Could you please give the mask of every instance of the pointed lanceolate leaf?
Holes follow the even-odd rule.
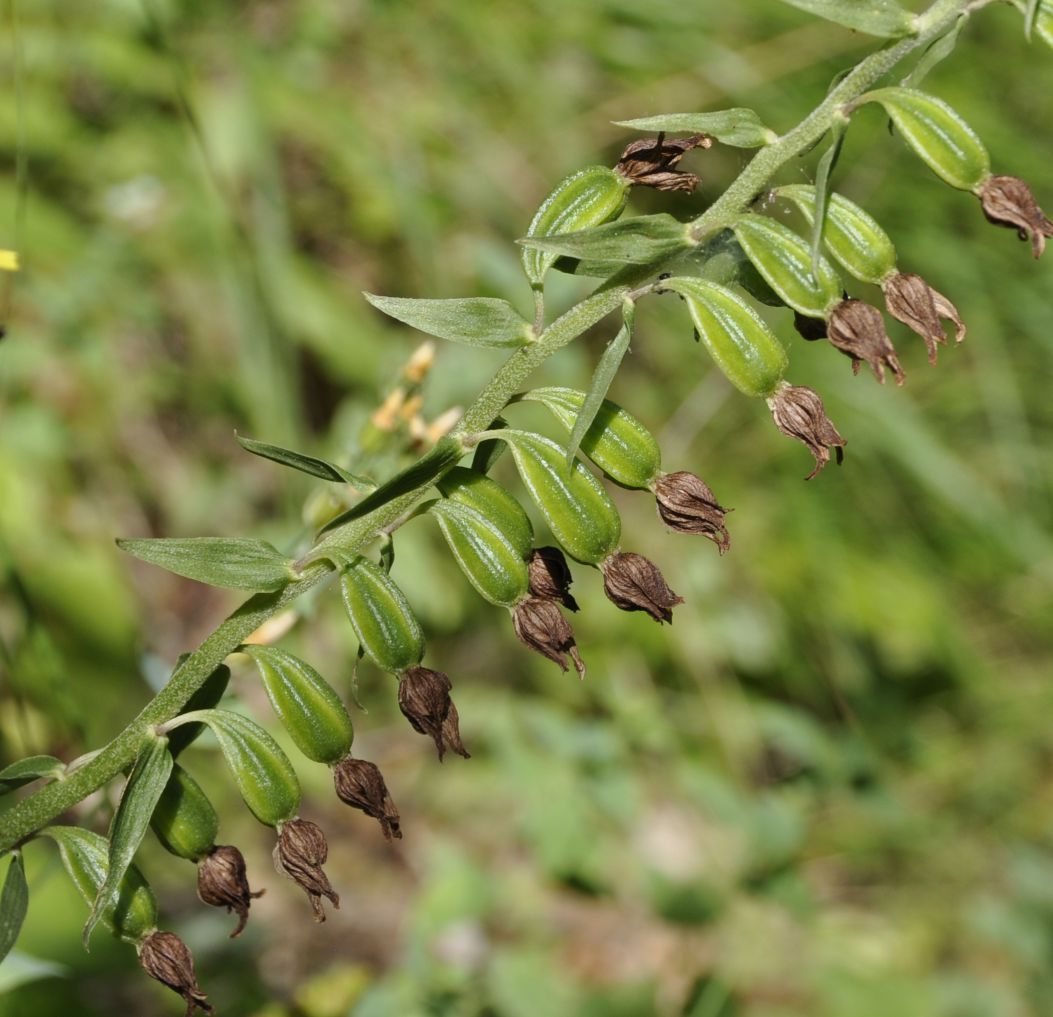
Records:
[[[485,475],[490,471],[506,449],[505,443],[491,438],[482,442],[476,447],[471,466],[471,470]],[[503,417],[497,416],[487,430],[493,430],[507,427],[507,422]]]
[[[279,590],[293,578],[292,561],[267,542],[251,538],[200,537],[196,538],[118,539],[117,546],[141,560],[188,578],[222,588],[267,592]]]
[[[64,772],[64,764],[57,758],[47,755],[30,756],[17,761],[0,771],[0,796],[25,784],[41,778],[56,778]]]
[[[364,293],[367,300],[384,313],[427,334],[458,343],[489,348],[512,348],[528,344],[535,339],[531,326],[506,300],[491,298],[418,299],[390,297]]]
[[[743,148],[752,148],[770,144],[779,136],[764,125],[753,110],[745,108],[734,108],[717,112],[701,113],[671,113],[614,122],[616,125],[646,132],[682,132],[707,134],[724,145]]]
[[[823,237],[826,226],[828,200],[830,185],[830,175],[837,162],[843,143],[848,121],[839,118],[831,128],[830,144],[818,162],[814,190],[815,199],[812,236],[811,241],[811,269],[813,276],[819,277],[821,268]]]
[[[244,449],[256,455],[323,480],[340,483],[346,483],[361,491],[372,491],[376,485],[367,478],[356,475],[329,461],[235,433],[235,438]]]
[[[1047,0],[1042,0],[1038,9],[1034,26],[1034,33],[1053,49],[1053,4]]]
[[[968,16],[964,14],[958,18],[953,27],[929,46],[910,72],[901,83],[904,87],[917,87],[935,67],[953,53],[957,45],[960,34],[968,20]]]
[[[97,895],[82,934],[83,941],[86,949],[93,929],[106,911],[114,906],[118,898],[123,879],[148,828],[151,815],[172,771],[173,763],[166,739],[149,735],[140,749],[110,827],[107,869],[106,875]]]
[[[28,886],[26,880],[22,855],[20,851],[14,851],[12,855],[0,898],[0,964],[4,960],[17,940],[28,908]]]
[[[648,263],[688,249],[693,245],[689,235],[690,226],[664,213],[612,222],[582,231],[544,237],[527,237],[516,241],[528,248],[541,250],[552,254],[590,260],[638,264]]]
[[[916,16],[892,0],[782,0],[789,5],[876,37],[897,38],[917,32]]]
[[[229,683],[231,672],[227,666],[221,664],[188,699],[181,714],[213,708],[220,703]],[[183,750],[196,740],[205,728],[205,724],[186,724],[172,730],[169,735],[169,750],[173,759],[177,759]]]

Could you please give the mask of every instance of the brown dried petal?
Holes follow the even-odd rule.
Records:
[[[1016,228],[1021,240],[1030,239],[1034,257],[1039,258],[1044,251],[1046,238],[1053,238],[1053,224],[1038,205],[1029,187],[1023,180],[1010,176],[992,176],[982,186],[979,196],[984,214],[991,223],[1009,228]]]
[[[348,756],[336,764],[333,770],[336,793],[343,802],[362,811],[367,815],[379,821],[386,839],[402,839],[399,812],[390,796],[383,777],[378,767],[371,762],[352,758]]]
[[[928,351],[929,362],[935,364],[937,360],[937,345],[946,342],[942,318],[954,323],[956,343],[964,340],[967,331],[955,306],[944,296],[934,289],[917,273],[896,273],[887,279],[882,285],[888,312],[895,318],[905,324],[925,340]]]
[[[903,384],[905,378],[894,349],[885,329],[884,320],[878,309],[860,300],[846,299],[835,306],[827,318],[827,332],[830,343],[850,357],[853,362],[853,370],[856,374],[862,361],[870,365],[878,381],[884,384],[886,364],[892,371],[898,384]]]
[[[644,556],[630,552],[615,552],[600,565],[604,576],[604,587],[607,597],[623,611],[645,611],[659,623],[672,621],[672,608],[684,601],[669,588],[657,566]]]
[[[663,132],[656,139],[644,138],[633,142],[625,148],[614,169],[634,184],[653,187],[665,191],[683,191],[689,193],[700,183],[700,178],[693,173],[673,171],[679,162],[685,153],[695,148],[710,148],[713,139],[703,133],[680,139],[666,140]]]
[[[680,471],[661,475],[655,483],[654,488],[659,515],[670,528],[684,533],[702,535],[716,544],[721,554],[727,551],[730,545],[730,539],[725,523],[726,510],[719,504],[710,488],[698,477],[690,472]]]
[[[785,384],[767,401],[776,425],[782,433],[805,444],[815,458],[816,466],[806,479],[811,480],[829,462],[831,446],[835,449],[837,463],[841,464],[843,457],[842,450],[846,443],[827,416],[820,395],[808,387]]]
[[[229,938],[236,938],[243,930],[248,919],[251,900],[262,896],[265,891],[252,892],[248,884],[245,861],[240,851],[233,845],[218,845],[198,864],[198,897],[208,905],[227,908],[228,913],[235,912],[240,920]]]
[[[534,596],[558,601],[570,611],[578,611],[578,604],[568,590],[573,578],[564,554],[559,548],[548,546],[534,549],[528,562],[529,592]]]
[[[571,627],[553,601],[533,596],[522,601],[512,609],[513,624],[516,636],[527,646],[558,664],[563,670],[567,670],[566,654],[570,655],[580,678],[585,676],[585,666],[579,655]]]
[[[445,673],[414,665],[401,675],[398,691],[398,702],[401,711],[416,731],[430,736],[434,741],[441,762],[447,747],[465,758],[470,757],[460,740],[457,715],[449,695],[452,684]]]
[[[322,896],[327,898],[334,908],[339,908],[339,896],[334,892],[326,875],[321,867],[327,859],[328,847],[323,831],[314,822],[296,818],[281,824],[278,835],[278,840],[273,852],[273,859],[277,871],[293,880],[306,892],[310,900],[315,922],[324,922],[326,917],[321,901]]]
[[[196,1009],[211,1015],[214,1011],[207,1001],[207,997],[197,984],[192,955],[187,947],[178,936],[170,932],[156,931],[145,938],[139,948],[139,961],[144,970],[152,977],[182,996],[187,1005],[186,1017],[191,1017]]]

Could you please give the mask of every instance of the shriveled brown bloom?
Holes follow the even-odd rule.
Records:
[[[608,557],[600,566],[604,577],[604,589],[608,598],[621,609],[627,611],[645,611],[659,623],[672,621],[672,608],[684,600],[670,589],[656,565],[644,556],[630,552],[616,552]]]
[[[297,817],[282,824],[279,830],[277,843],[272,854],[276,870],[296,882],[308,895],[316,922],[324,922],[326,917],[321,901],[322,896],[327,898],[334,908],[339,908],[339,899],[321,866],[325,863],[328,853],[328,845],[323,831],[315,823]]]
[[[138,948],[140,964],[149,975],[182,996],[187,1005],[186,1017],[190,1017],[197,1009],[210,1015],[214,1012],[212,1006],[208,1004],[206,995],[198,985],[194,968],[193,958],[189,950],[179,937],[172,933],[163,931],[155,931],[146,937]]]
[[[982,185],[979,196],[984,214],[991,223],[1009,228],[1015,228],[1021,240],[1030,239],[1034,258],[1039,258],[1044,251],[1046,238],[1053,238],[1053,223],[1046,217],[1026,183],[1018,178],[1004,175],[991,177]]]
[[[721,554],[727,551],[730,545],[730,539],[725,523],[726,509],[719,504],[710,488],[698,476],[686,471],[660,475],[654,485],[657,507],[660,517],[666,525],[679,532],[702,535],[716,544]]]
[[[248,885],[245,861],[239,849],[231,845],[217,845],[199,862],[197,887],[199,899],[212,906],[227,908],[228,913],[233,912],[238,915],[238,923],[229,938],[236,938],[243,930],[248,919],[251,900],[264,894],[264,890],[253,892]]]
[[[834,448],[838,465],[842,462],[845,442],[827,416],[820,396],[811,388],[784,383],[767,401],[776,425],[782,433],[803,443],[808,447],[816,462],[815,468],[805,479],[811,480],[830,460],[829,448]]]
[[[633,142],[625,148],[614,169],[634,184],[653,187],[659,190],[692,192],[700,182],[700,178],[692,173],[673,170],[686,152],[696,148],[710,148],[713,139],[704,134],[696,134],[687,138],[666,140],[664,133],[659,133],[656,139],[645,138]]]
[[[558,664],[564,670],[568,670],[566,657],[569,653],[580,678],[584,678],[586,669],[577,649],[572,629],[554,601],[531,595],[512,608],[513,625],[516,636],[527,646]]]
[[[458,717],[449,694],[453,684],[445,673],[417,665],[409,668],[401,675],[398,690],[398,703],[401,711],[416,732],[430,736],[434,741],[441,762],[447,747],[465,758],[471,758],[461,742],[458,727]]]
[[[878,309],[858,299],[845,299],[835,306],[827,317],[827,335],[830,343],[853,360],[853,372],[857,374],[862,361],[869,364],[879,382],[884,383],[886,364],[892,371],[898,384],[902,384],[905,379],[894,348],[886,332],[883,317]]]
[[[386,839],[402,839],[399,813],[390,796],[383,777],[377,766],[371,762],[347,756],[336,764],[333,770],[336,793],[343,802],[362,811],[367,815],[379,821]]]
[[[956,342],[964,341],[967,330],[954,304],[931,286],[917,273],[895,273],[882,283],[887,310],[895,318],[905,324],[924,339],[927,347],[929,363],[935,364],[937,360],[937,345],[946,341],[942,319],[946,319],[954,324]]]
[[[561,602],[568,610],[576,612],[579,606],[569,591],[573,578],[563,552],[559,548],[547,546],[534,549],[528,561],[529,592],[534,596]]]

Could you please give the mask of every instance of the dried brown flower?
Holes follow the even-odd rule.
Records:
[[[608,598],[621,609],[627,611],[645,611],[659,623],[672,621],[672,607],[684,602],[666,583],[659,569],[647,557],[631,552],[616,552],[608,557],[600,566],[604,577],[604,589]]]
[[[576,612],[579,606],[569,591],[573,578],[564,554],[559,548],[548,546],[534,549],[528,562],[529,592],[534,596],[557,601],[569,610]]]
[[[336,793],[343,802],[362,811],[367,815],[379,821],[386,839],[402,839],[399,813],[390,796],[383,777],[378,767],[371,762],[347,756],[336,764],[333,770]]]
[[[730,545],[730,539],[725,523],[726,509],[719,504],[710,488],[698,477],[690,472],[680,471],[668,474],[662,474],[653,485],[659,515],[666,525],[679,532],[702,535],[716,544],[721,554],[725,553]]]
[[[898,384],[902,384],[905,379],[894,348],[886,332],[883,317],[878,309],[862,301],[854,299],[845,299],[835,306],[827,317],[827,333],[830,343],[853,360],[853,372],[857,374],[862,361],[869,364],[879,382],[884,383],[886,364],[892,371]]]
[[[212,906],[227,908],[228,913],[235,912],[240,920],[229,938],[236,938],[243,930],[248,919],[251,900],[264,894],[264,890],[252,892],[247,881],[246,864],[239,849],[231,845],[216,845],[201,861],[198,868],[198,896],[205,903]]]
[[[180,938],[173,933],[162,931],[155,931],[146,937],[138,947],[140,964],[149,975],[182,996],[187,1005],[186,1017],[190,1017],[196,1009],[211,1015],[214,1011],[208,1003],[207,997],[197,983],[192,955]]]
[[[659,190],[692,192],[701,181],[696,174],[673,170],[685,153],[696,148],[710,148],[713,139],[704,134],[696,134],[686,138],[665,141],[665,133],[659,133],[656,139],[644,138],[633,142],[625,148],[614,169],[634,184],[653,187]]]
[[[931,286],[917,273],[897,273],[884,280],[882,286],[888,312],[895,318],[905,324],[924,339],[928,350],[929,363],[935,364],[937,360],[937,345],[946,342],[942,318],[954,323],[956,343],[964,340],[967,330],[954,304]]]
[[[416,732],[433,737],[440,761],[448,747],[464,758],[470,758],[461,741],[458,728],[458,716],[449,694],[453,684],[445,673],[417,665],[409,668],[401,676],[398,691],[399,708]]]
[[[563,670],[567,670],[566,654],[570,655],[580,678],[584,678],[586,669],[577,649],[572,629],[554,601],[531,595],[512,608],[513,624],[516,636],[527,646],[558,664]]]
[[[323,831],[315,823],[298,817],[281,824],[278,833],[278,840],[273,852],[273,858],[276,870],[296,882],[308,895],[316,922],[324,922],[326,917],[321,901],[322,896],[327,898],[334,908],[339,908],[339,899],[321,866],[325,863],[328,853],[328,845]]]
[[[1012,176],[992,176],[985,181],[980,190],[979,196],[984,214],[991,223],[1009,228],[1015,228],[1021,240],[1030,239],[1034,257],[1039,258],[1044,251],[1046,238],[1053,238],[1053,224],[1038,205],[1029,187],[1024,181]]]
[[[782,433],[805,444],[815,458],[816,466],[806,479],[813,479],[830,460],[830,447],[834,448],[838,465],[842,462],[845,442],[827,416],[820,396],[811,388],[784,383],[768,400],[775,424]]]

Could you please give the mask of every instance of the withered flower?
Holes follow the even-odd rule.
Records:
[[[1015,228],[1021,240],[1030,239],[1034,257],[1039,258],[1044,251],[1046,238],[1053,238],[1053,224],[1038,205],[1028,185],[1017,177],[1003,176],[991,176],[982,185],[979,196],[984,214],[991,223],[1009,228]]]
[[[248,919],[251,900],[264,894],[264,890],[253,892],[248,885],[245,861],[239,849],[231,845],[216,845],[198,866],[198,897],[208,905],[227,908],[228,913],[235,912],[240,920],[229,938],[237,938],[243,930]]]
[[[721,554],[727,551],[730,545],[730,539],[725,523],[726,509],[719,504],[710,488],[698,477],[690,472],[680,471],[659,476],[654,485],[657,506],[660,517],[667,526],[679,532],[702,535],[716,544]]]
[[[173,933],[162,931],[155,931],[146,937],[138,947],[140,964],[149,975],[182,996],[187,1005],[186,1017],[191,1017],[196,1009],[211,1015],[214,1011],[208,1003],[206,995],[197,984],[192,955],[180,938]]]
[[[616,552],[608,557],[600,566],[604,577],[604,589],[607,596],[616,606],[625,611],[645,611],[659,623],[672,621],[672,607],[684,602],[666,583],[657,566],[644,556],[630,552]]]
[[[884,384],[886,364],[892,371],[898,384],[902,384],[905,379],[894,348],[886,332],[883,317],[878,309],[862,301],[852,298],[843,300],[833,308],[827,319],[827,333],[830,343],[853,360],[853,372],[858,373],[860,363],[865,362],[870,365],[878,381]]]
[[[531,595],[512,608],[513,625],[516,636],[527,646],[558,664],[563,670],[567,670],[566,654],[569,654],[580,677],[584,678],[586,669],[577,649],[572,629],[554,601]]]
[[[528,562],[529,592],[534,596],[557,601],[569,610],[576,612],[579,606],[569,591],[573,578],[564,554],[559,548],[548,546],[534,549]]]
[[[830,447],[834,448],[838,465],[842,462],[845,442],[827,416],[820,396],[811,388],[784,383],[767,401],[775,423],[783,434],[802,442],[808,447],[816,462],[815,468],[805,479],[811,480],[830,460]]]
[[[928,350],[929,363],[935,364],[937,360],[937,345],[946,342],[942,318],[954,323],[956,343],[964,340],[967,330],[954,304],[931,286],[918,274],[897,272],[883,282],[882,287],[888,312],[895,318],[905,324],[924,339]]]
[[[273,858],[276,870],[296,882],[308,895],[316,922],[324,922],[326,917],[321,901],[322,896],[327,898],[334,908],[339,908],[339,897],[332,888],[327,876],[321,867],[327,859],[328,847],[323,831],[315,823],[297,817],[280,825],[278,840],[273,852]]]
[[[634,184],[653,187],[659,190],[692,192],[700,182],[700,178],[692,173],[673,170],[687,151],[697,148],[710,148],[713,139],[704,134],[696,134],[687,138],[667,140],[663,131],[655,139],[647,138],[634,141],[625,148],[614,169]]]
[[[440,761],[448,747],[464,758],[470,758],[460,739],[457,713],[449,695],[452,685],[448,676],[444,673],[417,665],[409,668],[401,676],[398,689],[398,703],[401,711],[416,732],[430,736],[434,740]]]
[[[371,762],[347,756],[336,764],[333,770],[336,793],[343,802],[362,811],[367,815],[379,821],[386,839],[402,839],[399,812],[390,796],[383,777],[378,767]]]

